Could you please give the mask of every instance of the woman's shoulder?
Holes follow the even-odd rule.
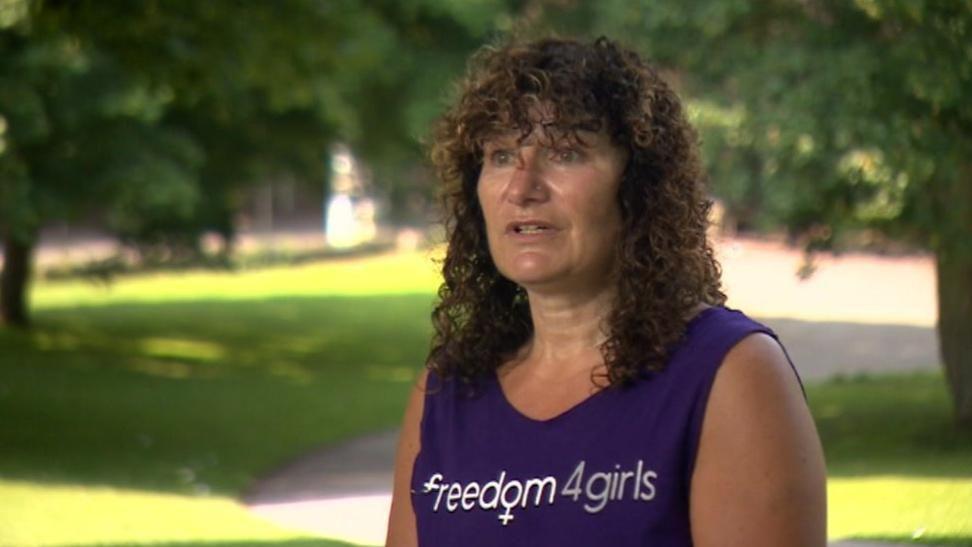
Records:
[[[693,519],[693,534],[722,541],[722,531],[739,528],[735,525],[743,521],[752,528],[746,532],[748,537],[777,538],[805,538],[818,536],[824,520],[824,474],[822,453],[799,379],[783,348],[775,338],[759,330],[752,330],[734,343],[721,361],[713,382],[699,436],[698,454],[692,479]],[[723,501],[728,494],[745,501],[727,512]]]
[[[684,336],[671,352],[666,367],[672,382],[710,385],[717,373],[730,362],[741,358],[762,363],[773,362],[773,366],[787,370],[787,374],[795,374],[796,370],[777,335],[770,327],[748,316],[740,310],[721,305],[703,308],[688,322]]]
[[[751,334],[762,333],[773,339],[778,340],[776,333],[767,325],[750,317],[740,310],[722,305],[715,305],[706,307],[698,311],[687,323],[683,344],[700,346],[723,356],[733,347]]]
[[[485,372],[471,378],[466,378],[456,372],[444,372],[432,367],[426,367],[417,385],[424,394],[427,402],[434,404],[438,401],[446,401],[450,403],[471,400],[478,398],[496,387],[497,379],[495,371]]]
[[[714,326],[725,329],[732,328],[743,328],[752,327],[768,329],[765,325],[754,319],[741,310],[737,309],[721,304],[717,305],[705,305],[698,307],[688,323],[690,325],[697,323],[703,324],[710,328]]]

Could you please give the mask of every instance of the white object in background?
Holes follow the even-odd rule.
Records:
[[[353,204],[351,198],[344,194],[336,194],[330,198],[327,208],[326,231],[326,239],[329,246],[337,248],[347,248],[356,245],[359,241],[359,230]]]

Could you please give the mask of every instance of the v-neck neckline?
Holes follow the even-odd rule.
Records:
[[[617,391],[615,386],[607,385],[570,406],[548,418],[536,418],[526,414],[510,401],[500,381],[498,371],[494,370],[490,377],[495,384],[497,394],[501,404],[508,412],[519,420],[526,423],[541,426],[551,426],[565,420],[583,408],[593,405],[605,397],[605,393]],[[712,311],[720,308],[720,306],[710,306],[700,311],[693,316],[686,325],[686,335],[700,323],[703,317],[710,315]]]
[[[602,395],[612,390],[612,386],[608,385],[600,388],[600,389],[552,416],[547,418],[537,418],[530,416],[522,411],[515,405],[511,402],[506,393],[496,371],[492,374],[492,380],[496,385],[496,391],[503,407],[520,420],[530,424],[541,425],[552,425],[563,420],[581,408],[593,403],[593,401],[603,398]]]

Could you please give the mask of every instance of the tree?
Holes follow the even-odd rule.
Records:
[[[68,218],[96,209],[106,211],[110,225],[122,236],[146,245],[163,240],[192,247],[200,231],[212,224],[225,229],[230,208],[204,205],[225,200],[230,191],[273,169],[290,169],[309,176],[322,169],[322,152],[335,130],[316,94],[326,92],[322,75],[334,66],[327,40],[334,37],[316,3],[293,0],[275,5],[228,2],[67,2],[20,0],[5,3],[0,19],[0,123],[4,129],[0,158],[0,232],[4,246],[4,266],[0,279],[0,316],[5,324],[27,324],[26,288],[29,280],[32,250],[40,227],[52,219]]]
[[[349,65],[361,67],[334,75],[354,116],[344,137],[373,170],[378,188],[391,202],[393,217],[408,216],[404,211],[412,197],[426,202],[434,194],[433,179],[425,163],[423,145],[433,120],[443,109],[453,88],[452,84],[462,73],[469,55],[476,49],[511,28],[518,2],[514,0],[479,0],[475,2],[458,2],[443,0],[366,0],[358,3],[358,11],[354,16],[360,26],[358,32],[343,42],[342,46],[349,56]]]
[[[96,208],[105,211],[110,227],[122,237],[145,248],[156,245],[193,250],[202,229],[215,228],[232,238],[233,191],[273,171],[290,170],[309,179],[321,175],[323,151],[336,133],[336,122],[329,114],[341,106],[320,98],[333,93],[324,77],[337,67],[332,41],[343,33],[317,3],[292,0],[275,4],[223,2],[46,2],[22,0],[6,3],[0,26],[0,113],[4,138],[0,156],[0,228],[5,254],[0,286],[0,316],[6,324],[27,324],[26,289],[29,279],[32,249],[40,227],[52,219],[70,218]]]
[[[730,210],[756,224],[785,226],[794,234],[804,235],[809,248],[834,246],[851,230],[869,230],[919,244],[935,252],[937,268],[941,354],[959,425],[972,429],[972,220],[972,3],[967,0],[912,2],[893,0],[712,0],[696,2],[604,0],[595,12],[554,22],[573,29],[624,37],[673,73],[689,96],[701,127],[716,192],[729,196]]]
[[[5,255],[0,281],[0,315],[3,323],[27,324],[26,295],[33,247],[40,227],[54,219],[70,218],[95,209],[105,212],[110,229],[147,252],[156,248],[194,251],[201,230],[215,229],[230,241],[241,187],[283,173],[320,184],[325,152],[334,140],[349,142],[378,170],[380,186],[400,202],[409,194],[429,191],[401,174],[421,165],[420,139],[469,52],[509,19],[505,1],[493,0],[467,4],[440,0],[393,1],[389,0],[287,0],[260,2],[171,0],[119,1],[7,0],[0,11],[0,229]]]

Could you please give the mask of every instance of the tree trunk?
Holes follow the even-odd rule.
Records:
[[[943,220],[938,242],[935,247],[937,268],[939,322],[938,327],[941,354],[947,382],[952,396],[957,424],[961,428],[972,432],[972,165],[966,164],[961,177],[951,180],[940,195],[942,215],[949,221]]]
[[[4,257],[3,268],[0,272],[0,323],[22,327],[26,327],[29,323],[27,309],[27,291],[30,275],[33,247],[33,243],[24,243],[12,237],[5,237],[3,251]]]
[[[972,257],[967,253],[942,250],[938,252],[937,263],[940,350],[948,384],[952,394],[957,422],[964,429],[972,429]]]

